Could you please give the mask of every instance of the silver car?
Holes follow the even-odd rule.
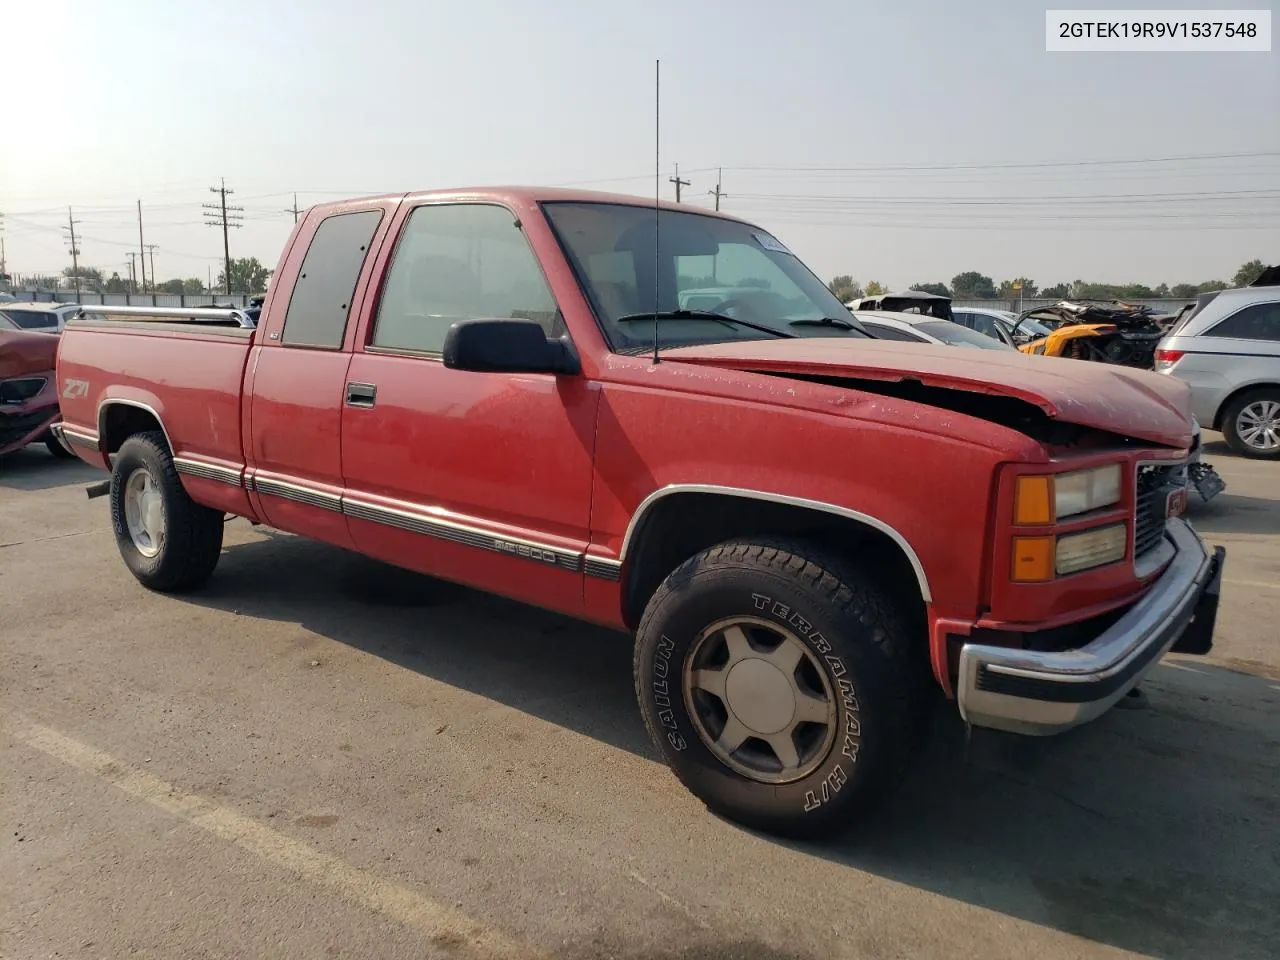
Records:
[[[1192,388],[1194,414],[1200,423],[1222,432],[1231,448],[1246,457],[1280,459],[1280,285],[1234,289],[1203,296],[1197,307],[1178,321],[1156,350],[1156,371],[1182,379]]]

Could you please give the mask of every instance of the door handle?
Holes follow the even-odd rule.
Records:
[[[370,408],[375,407],[376,395],[376,385],[368,383],[348,382],[346,389],[346,403],[350,406]]]

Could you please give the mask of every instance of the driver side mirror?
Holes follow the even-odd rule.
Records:
[[[582,366],[567,337],[549,339],[540,323],[525,319],[470,319],[454,323],[447,333],[442,350],[444,366],[451,369],[482,372],[579,374]]]

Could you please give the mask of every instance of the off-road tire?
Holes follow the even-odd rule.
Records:
[[[1237,420],[1240,413],[1245,407],[1260,400],[1280,401],[1280,388],[1265,387],[1246,392],[1233,399],[1223,410],[1221,422],[1223,435],[1227,443],[1234,452],[1248,458],[1268,460],[1280,459],[1280,449],[1273,451],[1260,451],[1248,445],[1240,436],[1237,429]]]
[[[160,592],[181,592],[199,587],[211,576],[220,556],[223,533],[223,513],[195,503],[183,488],[163,433],[153,431],[133,435],[123,443],[115,457],[110,486],[111,519],[117,544],[125,563],[133,574],[145,587]],[[139,551],[129,532],[125,517],[124,490],[129,477],[140,468],[146,470],[160,490],[164,519],[164,537],[156,556],[148,557]]]
[[[844,829],[893,791],[922,744],[937,693],[929,670],[925,637],[912,634],[911,621],[882,585],[850,559],[803,541],[764,539],[727,542],[696,555],[670,574],[648,603],[637,633],[634,668],[639,704],[650,735],[679,779],[714,812],[752,828],[788,836],[812,836]],[[780,784],[764,784],[734,771],[711,752],[699,734],[684,693],[683,672],[696,637],[711,624],[741,614],[781,623],[817,655],[837,696],[836,738],[823,762],[802,779]]]

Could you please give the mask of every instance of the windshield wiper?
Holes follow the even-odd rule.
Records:
[[[860,328],[851,321],[827,317],[820,318],[805,318],[794,320],[789,322],[789,326],[833,326],[841,329],[852,330]]]
[[[694,320],[714,321],[724,324],[735,324],[782,338],[793,338],[797,335],[775,329],[766,325],[731,317],[727,315],[708,311],[688,310],[674,310],[645,313],[630,314],[615,318],[614,322],[619,323],[641,322],[645,321]]]
[[[874,339],[875,337],[871,332],[855,321],[845,319],[826,317],[820,318],[803,318],[795,320],[789,322],[789,326],[811,326],[832,327],[845,330],[853,330],[861,333],[867,337]]]

